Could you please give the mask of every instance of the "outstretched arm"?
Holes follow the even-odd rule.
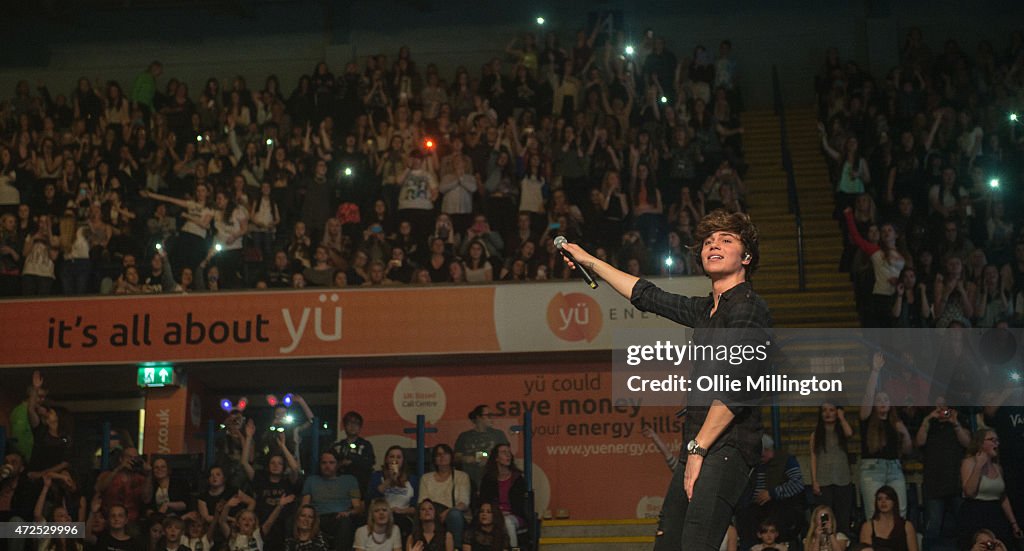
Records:
[[[607,282],[620,294],[627,299],[631,299],[633,289],[640,278],[621,271],[609,264],[591,255],[578,245],[571,243],[566,243],[563,248],[572,255],[578,263],[585,267],[591,274],[599,277]],[[574,263],[566,259],[571,269],[577,269]]]

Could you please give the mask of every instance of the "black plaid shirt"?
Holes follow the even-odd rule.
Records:
[[[640,279],[632,289],[631,303],[640,310],[653,313],[694,329],[693,343],[720,346],[759,346],[770,340],[769,329],[772,324],[767,304],[752,288],[749,282],[738,284],[721,295],[718,310],[711,316],[714,303],[713,297],[687,297],[666,292],[648,281]],[[707,416],[709,399],[719,399],[734,415],[733,421],[710,447],[708,451],[713,452],[727,445],[739,449],[748,464],[753,465],[760,461],[761,439],[761,420],[758,393],[746,391],[746,376],[756,377],[768,373],[768,361],[752,360],[733,365],[726,361],[704,361],[695,363],[692,378],[704,375],[727,375],[744,382],[740,392],[725,392],[702,396],[702,403],[693,403],[702,395],[694,394],[689,401],[684,429],[684,440],[688,441],[697,435]]]

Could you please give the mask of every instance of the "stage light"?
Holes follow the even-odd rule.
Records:
[[[287,424],[292,424],[294,421],[294,417],[291,415],[288,415],[284,416],[283,421]]]
[[[342,173],[346,176],[352,176],[353,174],[353,169],[350,167],[345,167]]]
[[[546,22],[544,17],[537,17],[536,19],[536,23],[539,25],[544,25],[545,23]]]
[[[247,407],[248,403],[247,398],[243,397],[241,398],[240,398],[237,404],[237,409],[241,410],[239,411],[244,411]]]
[[[288,393],[283,397],[282,402],[285,407],[291,407],[293,403],[294,399],[293,395],[292,393]]]
[[[429,151],[431,151],[435,148],[436,144],[434,140],[433,139],[428,137],[424,139],[423,144],[425,149]]]
[[[664,261],[665,265],[670,268],[673,266],[674,262],[672,257],[671,256],[667,256]]]
[[[989,181],[989,186],[994,189],[1000,187],[1000,181],[998,178],[994,178]]]
[[[220,243],[216,243],[214,247],[215,251],[217,252],[221,252],[223,248],[221,244]]]
[[[278,400],[276,396],[271,394],[269,394],[265,397],[267,402],[270,407],[276,407],[278,403]]]
[[[667,104],[668,102],[668,98],[665,96],[661,96],[660,101],[662,102],[660,103]]]
[[[233,403],[228,399],[225,398],[220,401],[220,408],[226,412],[230,412],[233,408]]]
[[[1011,371],[1009,374],[1009,378],[1012,382],[1017,383],[1021,382],[1024,377],[1022,377],[1021,373],[1017,371]]]
[[[634,54],[635,50],[633,46],[631,45],[627,45],[624,51],[625,55],[630,56]]]
[[[1011,113],[1009,116],[1009,120],[1012,122],[1016,122],[1018,121],[1018,117],[1017,113]]]

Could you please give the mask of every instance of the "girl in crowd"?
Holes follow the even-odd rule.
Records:
[[[395,525],[391,508],[387,500],[383,498],[375,498],[371,503],[369,509],[369,516],[365,525],[358,528],[355,535],[354,549],[358,551],[402,551],[402,540],[399,528]]]
[[[187,547],[192,551],[210,551],[213,549],[214,533],[214,525],[203,521],[195,512],[191,512],[183,517],[185,520],[185,534],[182,538],[182,544]]]
[[[301,505],[295,518],[293,535],[285,542],[285,551],[328,551],[329,548],[320,531],[320,521],[316,509],[311,505]]]
[[[843,410],[832,403],[825,402],[820,406],[816,428],[810,435],[810,468],[813,492],[815,501],[830,509],[830,514],[839,530],[849,530],[854,489],[851,478],[847,441],[853,434],[853,430],[847,421]]]
[[[455,547],[452,534],[446,531],[442,522],[437,518],[438,514],[434,502],[428,498],[422,500],[418,507],[418,521],[415,530],[406,540],[406,551],[454,551]]]
[[[217,191],[215,200],[216,208],[214,219],[215,234],[214,244],[209,253],[213,258],[220,271],[222,288],[233,288],[238,286],[241,279],[243,237],[248,233],[248,214],[245,208],[237,203],[232,195],[225,191]]]
[[[999,439],[995,431],[988,429],[979,429],[973,435],[960,468],[960,475],[964,497],[958,520],[959,541],[961,548],[967,548],[976,532],[982,529],[990,530],[1000,541],[1007,542],[1024,537],[1024,533],[1018,524],[1011,504],[1005,492],[1006,487],[998,455]]]
[[[518,546],[516,533],[518,528],[525,524],[526,485],[524,476],[516,464],[509,444],[498,444],[490,453],[480,485],[480,501],[496,503],[501,511],[510,543],[512,547]]]
[[[872,513],[867,521],[861,526],[859,542],[872,550],[883,551],[918,551],[917,536],[913,524],[907,521],[900,512],[901,505],[896,490],[889,486],[882,486],[876,491],[873,500]]]
[[[874,286],[868,307],[870,327],[887,327],[891,325],[893,295],[897,292],[895,284],[906,263],[906,257],[896,248],[897,232],[892,224],[882,224],[880,240],[876,245],[863,239],[857,228],[852,208],[848,207],[843,211],[850,239],[871,259],[874,272]]]
[[[494,269],[488,258],[488,255],[485,247],[477,238],[469,244],[465,268],[466,280],[470,283],[481,283],[493,281],[494,276]]]
[[[372,475],[369,485],[368,498],[383,498],[393,515],[394,522],[406,536],[412,531],[413,517],[416,513],[415,505],[418,497],[419,481],[415,476],[411,474],[405,460],[403,449],[396,445],[387,449],[381,469]]]
[[[207,234],[214,217],[214,210],[208,207],[209,189],[206,185],[196,185],[194,200],[185,200],[167,196],[145,190],[139,193],[142,197],[172,204],[186,210],[182,216],[186,221],[176,239],[175,250],[172,260],[172,265],[195,270],[203,259],[208,249],[206,244]]]
[[[88,528],[96,523],[102,506],[102,500],[97,496],[93,501],[84,539],[96,549],[103,549],[109,551],[135,551],[141,548],[141,542],[127,533],[128,518],[127,511],[122,505],[111,505],[106,513],[107,529],[97,535],[94,531]]]
[[[34,511],[34,518],[36,523],[43,523],[47,521],[58,523],[77,522],[81,519],[73,518],[67,507],[61,504],[54,506],[48,519],[44,513],[54,477],[44,477],[42,489],[36,503]],[[41,551],[83,551],[83,546],[80,538],[68,538],[48,537],[39,542],[37,549]],[[81,510],[84,514],[84,498],[80,498],[82,502]]]
[[[871,518],[874,513],[875,497],[880,488],[885,487],[894,494],[894,501],[898,506],[905,507],[906,499],[906,482],[900,460],[900,456],[911,451],[911,438],[905,425],[891,406],[890,399],[886,393],[878,391],[880,370],[885,364],[883,353],[879,351],[874,354],[866,391],[860,409],[861,454],[860,465],[860,488],[866,516]],[[899,514],[904,515],[906,509],[900,509]]]
[[[484,502],[478,508],[472,525],[465,535],[461,551],[507,551],[511,546],[503,515],[499,506],[492,502]]]
[[[150,506],[155,513],[166,514],[172,513],[181,515],[188,507],[189,493],[187,487],[179,480],[175,480],[171,475],[170,468],[166,459],[159,457],[152,461],[153,489],[153,494],[149,502]]]
[[[37,222],[37,229],[25,239],[21,253],[24,258],[24,263],[22,267],[22,294],[26,296],[51,294],[56,277],[54,263],[60,252],[60,239],[52,233],[52,222],[49,215],[39,215]]]
[[[845,551],[849,545],[850,539],[839,529],[842,525],[838,524],[834,513],[828,505],[819,505],[813,510],[810,520],[810,526],[803,543],[803,549],[810,551]]]
[[[278,203],[273,199],[271,184],[264,181],[260,187],[260,196],[252,202],[249,217],[252,228],[250,233],[253,237],[254,244],[261,253],[263,259],[271,259],[273,255],[273,244],[276,233],[276,229],[281,223],[280,209]]]

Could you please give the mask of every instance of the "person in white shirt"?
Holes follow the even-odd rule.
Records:
[[[370,504],[367,524],[357,529],[355,537],[354,549],[358,551],[400,551],[402,547],[400,529],[395,525],[390,506],[385,498],[375,498]]]

